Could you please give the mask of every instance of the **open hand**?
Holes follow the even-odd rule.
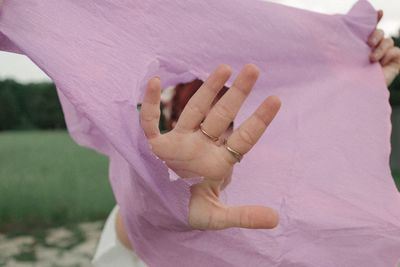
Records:
[[[161,87],[159,78],[154,78],[149,81],[147,89],[141,109],[141,124],[153,152],[171,169],[182,178],[201,177],[205,178],[202,182],[191,187],[191,197],[189,207],[189,223],[193,229],[224,229],[232,227],[273,229],[278,223],[278,215],[273,209],[261,206],[251,206],[229,207],[220,202],[219,197],[220,191],[230,183],[234,164],[255,145],[279,110],[281,103],[277,96],[269,96],[246,121],[228,137],[225,146],[220,140],[235,117],[258,78],[259,72],[258,68],[252,63],[244,66],[231,87],[221,99],[212,107],[213,100],[231,76],[231,68],[227,65],[220,65],[208,78],[187,104],[173,130],[165,134],[161,134],[158,127],[160,116],[160,97]],[[250,177],[240,177],[245,180]]]
[[[394,46],[394,42],[392,38],[385,38],[384,31],[377,28],[370,36],[368,40],[368,44],[373,50],[370,56],[371,62],[380,62],[381,66],[382,66],[387,86],[391,84],[400,72],[400,48]],[[382,19],[383,15],[383,11],[381,9],[378,13],[378,22]]]

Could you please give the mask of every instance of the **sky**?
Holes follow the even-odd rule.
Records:
[[[49,81],[50,79],[25,56],[18,55],[4,52],[0,52],[0,79],[8,78],[12,78],[24,83],[28,82]],[[269,1],[314,11],[329,14],[342,13],[346,13],[357,0],[319,0],[317,3],[317,0],[267,0]],[[396,35],[399,33],[400,25],[400,0],[370,0],[371,4],[377,9],[382,9],[384,12],[384,17],[378,27],[384,30],[387,35]]]

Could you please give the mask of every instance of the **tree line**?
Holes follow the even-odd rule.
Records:
[[[0,81],[0,131],[9,130],[47,129],[65,129],[66,127],[63,114],[54,84],[47,82],[23,84],[17,82],[13,80],[8,79],[6,80]]]
[[[8,78],[7,80],[0,81],[0,131],[9,130],[49,129],[65,129],[66,127],[62,110],[57,94],[57,92],[54,84],[49,82],[22,84]],[[390,88],[390,102],[392,106],[400,106],[400,75],[394,82]],[[400,47],[400,38],[394,38],[396,46]]]

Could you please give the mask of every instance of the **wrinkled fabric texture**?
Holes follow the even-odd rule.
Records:
[[[326,15],[261,1],[219,0],[128,1],[120,0],[77,1],[59,0],[4,0],[0,13],[0,49],[27,55],[55,81],[65,115],[69,132],[76,142],[108,155],[110,159],[110,181],[133,245],[139,256],[150,266],[259,266],[300,267],[304,266],[379,267],[395,266],[400,257],[400,197],[394,185],[389,166],[391,127],[389,97],[380,66],[369,62],[370,49],[365,42],[377,23],[377,13],[367,1],[360,0],[347,15]],[[282,108],[262,139],[235,169],[232,182],[221,196],[227,205],[256,204],[274,207],[280,213],[280,225],[274,230],[231,229],[220,231],[191,231],[187,221],[190,183],[171,175],[166,165],[152,154],[139,124],[137,105],[141,100],[147,80],[154,75],[160,76],[164,87],[199,78],[204,80],[219,63],[231,64],[236,75],[244,64],[251,62],[257,64],[263,73],[234,122],[237,127],[267,95],[278,95],[282,101]]]

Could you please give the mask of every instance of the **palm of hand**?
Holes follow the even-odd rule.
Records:
[[[226,207],[219,199],[219,194],[222,189],[229,184],[234,164],[238,161],[220,141],[216,142],[209,137],[200,130],[200,122],[211,136],[221,137],[225,132],[239,110],[241,105],[250,91],[258,77],[258,69],[253,65],[246,65],[236,79],[230,90],[211,109],[211,104],[216,95],[228,80],[231,74],[229,66],[221,65],[214,71],[203,85],[190,100],[181,115],[174,129],[166,134],[161,135],[158,128],[158,122],[160,115],[160,82],[158,78],[150,80],[141,110],[141,123],[152,150],[171,169],[182,178],[203,177],[204,181],[191,187],[191,197],[189,207],[189,222],[193,229],[223,229],[231,227],[256,228],[274,228],[278,222],[278,216],[275,211],[268,207],[254,206]],[[280,99],[271,95],[258,108],[254,114],[227,138],[227,146],[243,155],[252,148],[274,118],[280,107]]]
[[[230,178],[233,169],[233,165],[227,158],[223,147],[210,142],[210,140],[199,131],[191,132],[181,132],[177,129],[173,129],[156,140],[150,140],[150,144],[154,153],[167,164],[166,165],[182,178],[204,177],[217,183],[223,183]],[[167,146],[169,150],[165,149]]]
[[[215,216],[208,216],[211,214],[218,214],[225,209],[219,202],[218,198],[220,190],[230,181],[233,169],[233,165],[225,159],[225,154],[222,147],[213,144],[203,135],[199,132],[187,133],[177,133],[175,129],[164,135],[162,139],[150,143],[153,148],[153,152],[161,159],[165,162],[167,166],[175,172],[180,178],[204,177],[203,183],[192,187],[191,193],[192,193],[189,210],[190,210],[189,218],[189,222],[194,229],[215,229],[226,228],[219,226]],[[173,158],[163,147],[164,142],[170,144],[171,151],[175,152]]]

